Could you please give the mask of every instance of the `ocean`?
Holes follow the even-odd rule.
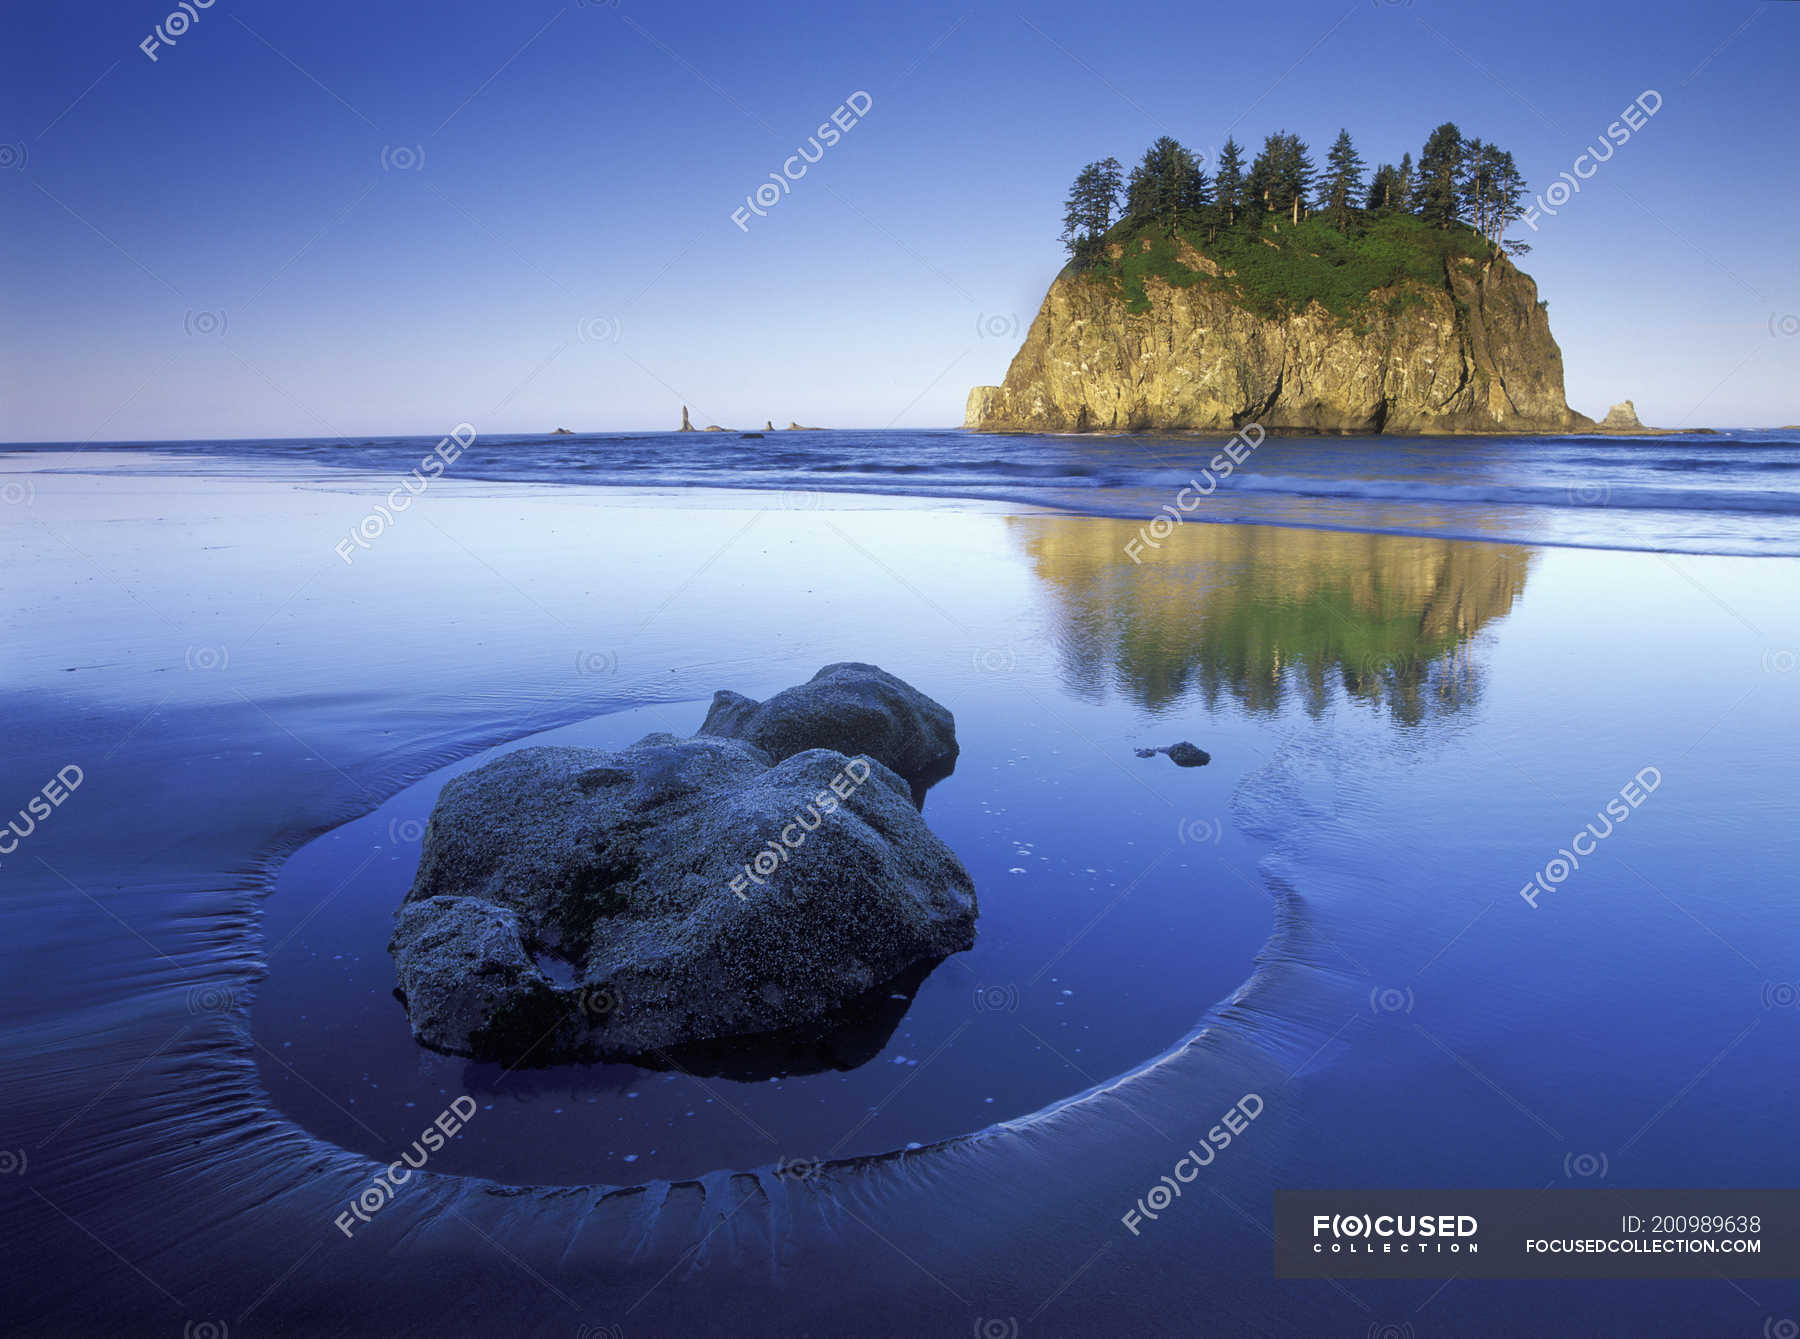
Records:
[[[445,470],[459,478],[657,488],[757,489],[777,493],[774,505],[804,509],[826,494],[985,499],[1091,515],[1150,519],[1169,506],[1184,519],[1676,552],[1800,554],[1800,432],[1739,430],[1637,438],[1606,436],[1412,438],[1269,436],[1247,430],[1236,461],[1221,468],[1222,435],[1043,436],[970,434],[959,430],[630,433],[513,436],[484,434],[474,425],[474,440]],[[110,470],[165,469],[164,456],[199,476],[234,471],[254,461],[294,470],[409,475],[440,438],[426,437],[157,442],[140,444],[33,444],[29,452],[106,454]]]

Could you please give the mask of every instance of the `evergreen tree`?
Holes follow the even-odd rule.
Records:
[[[1095,218],[1102,232],[1110,228],[1115,221],[1123,217],[1124,171],[1116,157],[1109,156],[1095,165],[1099,169],[1095,190]]]
[[[1151,225],[1170,238],[1203,222],[1203,212],[1210,195],[1207,180],[1192,153],[1169,136],[1162,136],[1147,150],[1142,161],[1132,170],[1127,190],[1127,214],[1137,226]]]
[[[1319,187],[1317,208],[1324,213],[1332,226],[1340,231],[1347,231],[1362,193],[1362,175],[1365,164],[1355,150],[1348,129],[1341,129],[1327,157],[1327,171]]]
[[[1191,172],[1186,173],[1183,178],[1181,227],[1195,229],[1211,226],[1214,220],[1214,197],[1213,184],[1196,159]]]
[[[1079,266],[1085,267],[1097,260],[1104,246],[1104,238],[1116,217],[1122,185],[1122,169],[1115,157],[1088,164],[1078,175],[1065,202],[1065,223],[1062,238],[1072,260]]]
[[[1229,136],[1219,154],[1215,179],[1216,202],[1224,225],[1230,226],[1236,223],[1244,207],[1245,182],[1241,147]]]
[[[1310,193],[1315,174],[1314,166],[1308,154],[1308,146],[1296,135],[1286,135],[1278,178],[1284,195],[1292,212],[1293,221],[1297,223],[1302,216],[1307,198]]]
[[[1509,151],[1501,150],[1490,144],[1486,149],[1485,184],[1486,200],[1482,230],[1498,251],[1513,255],[1520,255],[1530,251],[1529,245],[1521,241],[1507,241],[1504,235],[1510,225],[1523,215],[1528,188]]]
[[[1493,172],[1498,150],[1477,137],[1465,142],[1457,187],[1458,211],[1460,217],[1485,236],[1490,234],[1492,223],[1489,213],[1493,200]]]
[[[1392,212],[1398,207],[1395,188],[1398,178],[1398,171],[1392,164],[1384,163],[1379,165],[1372,176],[1365,204],[1366,212],[1383,214]]]
[[[1448,228],[1460,219],[1459,185],[1463,172],[1464,146],[1460,131],[1454,123],[1446,122],[1434,130],[1426,141],[1418,164],[1417,211],[1425,221],[1437,227]]]
[[[1297,223],[1305,216],[1309,201],[1335,229],[1348,232],[1360,214],[1413,213],[1440,230],[1465,222],[1488,240],[1496,254],[1523,254],[1530,247],[1505,238],[1509,226],[1523,216],[1528,188],[1510,153],[1478,138],[1465,141],[1457,125],[1448,121],[1430,132],[1416,165],[1409,151],[1398,164],[1380,163],[1364,188],[1365,165],[1347,129],[1340,129],[1326,157],[1326,172],[1318,174],[1305,141],[1287,131],[1271,133],[1246,170],[1243,147],[1229,137],[1218,157],[1216,182],[1208,177],[1195,155],[1170,136],[1157,138],[1126,178],[1117,159],[1109,157],[1084,167],[1066,197],[1062,239],[1076,267],[1092,265],[1105,255],[1107,235],[1119,224],[1173,238],[1204,228],[1209,243],[1220,227],[1243,226],[1258,232],[1265,215],[1282,215]]]
[[[1314,170],[1306,144],[1296,136],[1283,131],[1267,136],[1264,145],[1254,161],[1246,181],[1246,192],[1251,204],[1270,213],[1289,214],[1297,222],[1312,182]]]
[[[1527,188],[1510,152],[1477,138],[1464,143],[1457,192],[1459,215],[1486,238],[1498,253],[1522,254],[1530,248],[1522,242],[1507,242],[1505,234],[1510,225],[1523,215]]]
[[[1404,154],[1396,173],[1393,206],[1397,210],[1411,212],[1415,207],[1414,193],[1416,187],[1414,166],[1410,151]]]
[[[1245,205],[1252,212],[1273,212],[1277,207],[1274,198],[1279,160],[1283,142],[1280,134],[1266,136],[1264,144],[1253,160],[1245,181]]]

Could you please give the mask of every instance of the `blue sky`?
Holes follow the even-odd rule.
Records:
[[[699,423],[885,427],[959,424],[968,387],[999,380],[1058,265],[1061,198],[1082,163],[1111,153],[1128,162],[1164,132],[1203,152],[1287,128],[1322,150],[1347,125],[1369,162],[1397,158],[1443,119],[1512,149],[1535,190],[1543,190],[1647,88],[1663,105],[1529,241],[1576,407],[1592,415],[1629,396],[1647,423],[1764,426],[1800,421],[1800,295],[1792,112],[1800,4],[1455,6],[1442,0],[1237,6],[1048,4],[1023,7],[567,3],[218,0],[175,21],[172,0],[17,9],[0,89],[0,348],[0,439],[64,441],[443,432],[465,420],[485,433],[673,427],[685,400]],[[732,213],[854,93],[869,109],[762,217]]]

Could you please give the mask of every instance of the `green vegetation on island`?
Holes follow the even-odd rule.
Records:
[[[1408,152],[1398,164],[1381,163],[1369,179],[1348,130],[1340,131],[1319,171],[1304,140],[1285,132],[1272,133],[1246,168],[1242,146],[1228,138],[1209,175],[1197,156],[1169,136],[1159,138],[1127,176],[1113,157],[1089,164],[1079,173],[1066,200],[1063,237],[1073,272],[1117,286],[1131,312],[1149,309],[1145,280],[1154,276],[1175,287],[1207,283],[1223,286],[1246,308],[1268,318],[1302,310],[1314,301],[1340,319],[1356,315],[1382,289],[1404,288],[1407,280],[1439,287],[1451,259],[1523,254],[1529,247],[1504,235],[1523,214],[1528,189],[1509,152],[1479,139],[1467,139],[1448,121],[1430,133],[1416,165]],[[1403,307],[1409,295],[1399,290],[1386,300]]]

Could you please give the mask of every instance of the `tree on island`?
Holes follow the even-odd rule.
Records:
[[[1372,175],[1364,207],[1366,212],[1373,214],[1393,213],[1396,207],[1394,203],[1395,187],[1398,175],[1397,169],[1392,164],[1381,163]]]
[[[1151,233],[1169,239],[1188,237],[1194,245],[1210,249],[1220,242],[1220,229],[1242,229],[1222,242],[1227,251],[1260,234],[1270,217],[1301,224],[1310,204],[1319,224],[1360,239],[1370,223],[1395,215],[1410,215],[1437,229],[1467,228],[1481,235],[1496,254],[1518,255],[1530,250],[1523,242],[1506,240],[1505,233],[1523,215],[1528,188],[1510,152],[1479,138],[1465,140],[1456,123],[1446,122],[1430,132],[1416,166],[1410,151],[1397,164],[1380,163],[1364,189],[1365,164],[1347,128],[1340,130],[1327,156],[1324,174],[1316,173],[1306,142],[1284,130],[1269,135],[1246,171],[1243,148],[1228,137],[1218,157],[1215,179],[1209,179],[1198,158],[1171,136],[1157,138],[1126,178],[1114,157],[1088,164],[1077,177],[1066,199],[1062,239],[1078,269],[1105,263],[1108,244]],[[1391,247],[1397,236],[1388,230],[1379,245]]]
[[[1253,159],[1245,181],[1246,207],[1252,214],[1277,212],[1273,197],[1275,188],[1276,166],[1283,137],[1278,133],[1267,136],[1263,147]]]
[[[1495,177],[1498,202],[1494,215],[1494,226],[1489,236],[1499,249],[1513,256],[1523,255],[1530,251],[1530,245],[1521,240],[1508,241],[1503,234],[1511,224],[1524,216],[1530,192],[1528,184],[1516,165],[1509,151],[1500,151],[1498,168]]]
[[[1222,224],[1228,227],[1235,224],[1244,208],[1245,184],[1242,148],[1229,136],[1219,154],[1214,182],[1216,206]]]
[[[1465,140],[1457,182],[1458,216],[1477,230],[1486,233],[1485,222],[1494,200],[1494,172],[1497,149],[1477,137]]]
[[[1147,150],[1141,163],[1131,171],[1127,192],[1127,216],[1141,224],[1150,224],[1171,238],[1204,222],[1211,197],[1209,181],[1192,153],[1169,136],[1162,136]]]
[[[1365,206],[1368,212],[1378,214],[1410,212],[1413,168],[1410,152],[1403,155],[1399,168],[1385,163],[1380,165],[1372,178]]]
[[[1315,173],[1306,144],[1297,135],[1277,132],[1268,136],[1262,149],[1254,160],[1246,183],[1251,202],[1271,214],[1290,214],[1294,223],[1299,222]]]
[[[1460,207],[1461,198],[1460,183],[1463,174],[1464,144],[1460,130],[1454,123],[1446,122],[1435,129],[1427,139],[1419,159],[1416,211],[1428,224],[1444,229],[1461,220]]]
[[[1357,208],[1356,202],[1362,192],[1363,161],[1354,149],[1348,129],[1341,129],[1327,157],[1327,172],[1320,184],[1316,207],[1333,227],[1341,231],[1347,231]]]
[[[1524,242],[1508,242],[1504,236],[1509,225],[1523,215],[1527,188],[1510,152],[1478,139],[1468,142],[1460,190],[1464,217],[1498,249],[1517,256],[1530,249]]]
[[[1104,237],[1115,221],[1123,184],[1122,167],[1116,158],[1109,157],[1088,165],[1078,174],[1065,203],[1064,231],[1061,238],[1073,261],[1082,266],[1090,264],[1099,257],[1104,246]]]

